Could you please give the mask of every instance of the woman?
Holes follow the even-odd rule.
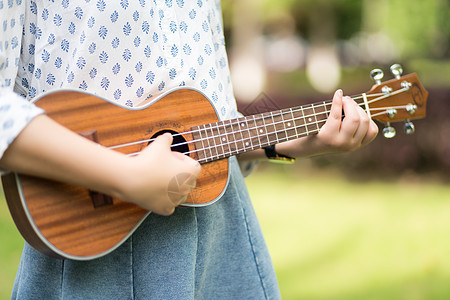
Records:
[[[125,106],[135,106],[152,95],[180,86],[196,87],[211,99],[221,120],[234,118],[238,115],[231,85],[226,54],[219,1],[211,0],[122,1],[114,2],[101,0],[69,1],[17,1],[0,2],[0,14],[3,24],[0,43],[0,123],[2,127],[0,141],[0,167],[4,170],[55,179],[92,189],[138,205],[153,212],[122,246],[107,256],[88,262],[55,259],[44,256],[25,244],[12,295],[13,299],[47,298],[52,299],[217,299],[279,299],[280,295],[272,264],[235,158],[230,159],[231,177],[226,191],[218,202],[203,208],[176,208],[186,199],[201,169],[198,163],[189,157],[170,151],[172,137],[168,134],[162,135],[136,157],[129,157],[96,145],[54,122],[42,111],[24,99],[30,100],[43,92],[57,88],[74,88],[86,90]],[[318,135],[283,143],[275,150],[290,157],[302,157],[331,152],[354,150],[370,142],[377,135],[377,127],[354,102],[337,91],[334,97],[330,116]],[[169,182],[179,173],[190,173],[192,180],[182,187],[182,192],[177,199],[168,197]],[[263,149],[242,155],[239,159],[245,161],[266,158]]]

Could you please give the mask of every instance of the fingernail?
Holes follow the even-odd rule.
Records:
[[[343,96],[343,90],[342,89],[338,89],[336,93],[338,94],[336,95]]]

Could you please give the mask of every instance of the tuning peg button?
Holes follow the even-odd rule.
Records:
[[[385,94],[390,94],[392,92],[392,88],[388,86],[383,86],[382,88],[382,92]]]
[[[386,112],[388,117],[391,119],[393,119],[397,114],[397,110],[394,108],[390,108],[386,110],[388,111]]]
[[[383,136],[386,138],[392,138],[396,136],[396,131],[394,127],[390,126],[390,123],[387,123],[385,128],[384,128],[382,132],[383,132]]]
[[[380,69],[373,69],[370,73],[370,77],[374,80],[376,84],[380,84],[381,82],[381,80],[384,76],[384,74],[382,70]]]
[[[414,125],[411,121],[407,120],[406,119],[404,126],[404,130],[406,134],[410,135],[415,133],[415,127]]]
[[[396,79],[400,79],[403,72],[403,69],[401,65],[399,64],[395,64],[390,67],[391,72],[395,77]]]
[[[406,106],[406,110],[410,115],[414,115],[417,109],[417,106],[412,104],[407,104]]]

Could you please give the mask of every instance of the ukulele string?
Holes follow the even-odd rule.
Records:
[[[215,135],[212,137],[207,137],[171,145],[172,148],[190,144],[192,143],[208,141],[212,138],[219,138],[225,135],[227,137],[228,133],[220,134],[220,127],[239,125],[243,120],[235,119],[226,124],[222,122],[214,127],[192,130],[186,132],[173,134],[173,137],[185,135],[186,134],[206,132],[206,130],[210,130],[214,134],[213,129],[217,129],[219,131],[219,135]],[[300,107],[294,110],[292,109],[286,109],[275,114],[261,114],[258,120],[261,119],[265,123],[264,118],[272,118],[288,113],[292,114],[301,110],[308,109],[313,109],[322,106],[326,108],[327,105],[331,105],[332,100],[327,100],[320,104],[311,104],[311,108]],[[232,133],[235,138],[235,134],[239,134],[244,138],[231,141],[235,144],[251,139],[250,137],[243,137],[242,133],[246,131],[255,130],[262,127],[273,126],[276,130],[276,125],[287,122],[283,120],[266,125],[259,126],[237,130]],[[403,88],[389,94],[382,93],[365,95],[365,97],[373,97],[374,99],[367,101],[368,104],[382,100],[391,96],[408,90],[407,88]],[[297,129],[321,122],[325,122],[326,120],[315,121],[315,122],[306,123],[289,129],[285,128],[271,132],[265,132],[264,135],[278,135],[278,133],[289,130],[294,130],[297,132]],[[228,140],[227,142],[217,145],[201,148],[183,153],[184,154],[189,154],[208,150],[212,154],[211,150],[220,147],[225,148],[223,147],[231,144]],[[112,149],[135,145],[143,143],[149,143],[155,140],[155,138],[148,139],[109,147]],[[304,119],[314,117],[323,114],[327,114],[332,110],[325,110],[325,111],[287,120],[288,121],[294,121],[300,119]],[[404,108],[407,106],[399,106],[395,107],[381,107],[368,109],[371,111],[381,110],[384,112],[371,114],[373,116],[381,115],[385,113],[384,111],[391,108]],[[264,146],[270,144],[270,141],[256,147],[252,145],[247,147],[250,149],[255,149],[260,148],[259,146]],[[356,95],[351,98],[357,100],[364,99],[364,95]],[[316,133],[320,129],[315,129],[313,130],[307,130],[306,134]],[[276,143],[277,143],[287,140],[292,137],[286,137],[281,140],[277,139]],[[220,155],[225,157],[228,154],[238,151],[236,150]],[[366,102],[356,103],[360,106],[364,106]],[[137,155],[139,152],[128,154],[131,156]],[[249,121],[257,123],[254,115],[254,119]],[[299,137],[298,132],[295,136]],[[250,120],[246,120],[243,122],[247,122]]]
[[[238,148],[238,143],[243,143],[249,139],[251,143],[252,136],[244,137],[242,133],[263,128],[270,126],[275,128],[275,131],[266,131],[261,135],[266,136],[273,135],[277,136],[276,140],[272,141],[273,142],[268,141],[264,143],[258,143],[261,147],[275,143],[286,141],[294,136],[299,137],[306,134],[310,134],[318,132],[320,128],[308,130],[299,135],[297,129],[315,124],[319,127],[318,123],[325,123],[327,119],[325,119],[314,122],[307,123],[287,129],[288,128],[277,129],[276,125],[286,121],[281,121],[254,127],[248,127],[245,129],[237,130],[232,132],[234,139],[231,141],[227,140],[222,143],[223,139],[220,139],[221,143],[208,146],[204,145],[205,140],[209,144],[209,140],[229,135],[231,133],[225,133],[217,135],[204,137],[202,138],[171,145],[171,148],[173,148],[199,142],[202,142],[203,146],[204,147],[181,153],[187,155],[195,153],[208,150],[212,154],[211,149],[215,149],[219,147],[230,146],[228,145],[235,144]],[[194,133],[218,128],[233,125],[238,125],[243,121],[233,120],[229,120],[236,123],[223,124],[219,126],[201,129],[173,135],[173,136],[177,136],[189,133]],[[290,119],[287,121],[294,121],[300,119],[314,117],[323,114],[327,114],[330,112],[326,110],[326,111],[297,118]],[[287,130],[292,130],[296,132],[296,134],[292,136],[287,136],[280,139],[277,135],[282,132],[287,132]],[[145,140],[121,145],[129,146],[155,140],[153,137],[152,139]],[[240,149],[256,149],[260,147],[255,147],[252,142],[252,146],[240,147]],[[232,150],[229,152],[225,152],[225,158],[227,154],[233,154],[237,150]],[[129,153],[128,156],[134,156],[139,154],[140,152]],[[240,134],[242,138],[236,138],[236,134]],[[270,114],[264,117],[271,117]]]
[[[320,128],[315,129],[311,130],[298,134],[297,129],[303,126],[305,127],[310,125],[314,123],[318,124],[321,122],[326,122],[326,120],[319,120],[319,121],[301,125],[293,128],[286,129],[282,129],[272,132],[268,132],[264,134],[268,137],[270,135],[275,134],[277,137],[275,142],[275,140],[271,142],[269,141],[262,143],[260,142],[256,144],[256,147],[252,142],[252,137],[243,137],[243,139],[237,140],[232,141],[231,143],[235,143],[237,147],[237,143],[242,143],[243,146],[237,149],[231,149],[227,152],[224,151],[220,153],[216,151],[214,152],[219,153],[215,155],[211,149],[216,149],[221,146],[223,150],[225,146],[230,145],[230,142],[224,143],[216,145],[214,141],[214,145],[207,147],[205,147],[183,153],[187,155],[196,152],[204,151],[205,157],[197,160],[201,163],[204,163],[212,160],[224,158],[228,157],[232,155],[237,154],[241,151],[245,152],[245,151],[258,149],[271,144],[280,142],[289,141],[292,137],[299,138],[300,136],[307,135],[319,132]],[[406,109],[406,105],[402,106],[386,107],[375,108],[370,111],[383,110],[379,113],[373,113],[370,115],[374,116],[383,115],[387,109]],[[296,134],[289,136],[287,135],[287,130],[295,130]],[[278,137],[278,133],[282,133],[282,131],[286,133],[286,137],[279,139]],[[243,141],[249,140],[251,144],[246,145]],[[208,156],[206,152],[209,149],[210,155]],[[324,113],[328,113],[331,111],[325,111]],[[255,127],[250,129],[255,130]],[[364,105],[360,103],[359,106]],[[257,137],[259,141],[259,134]],[[320,113],[315,115],[322,114]]]
[[[274,142],[277,143],[289,140],[292,137],[299,137],[297,129],[302,127],[306,127],[312,124],[317,124],[320,122],[326,122],[326,120],[316,120],[316,122],[307,123],[296,127],[287,129],[287,128],[282,129],[272,132],[265,133],[265,135],[276,134],[277,138]],[[369,97],[376,97],[372,100],[366,102],[368,103],[372,103],[388,97],[408,90],[408,88],[404,88],[388,95],[384,93],[367,95],[360,95],[351,97],[355,100],[363,99]],[[210,158],[219,157],[225,157],[229,154],[231,155],[239,151],[235,150],[231,150],[230,152],[220,155],[213,155],[211,149],[216,149],[221,146],[230,145],[230,142],[226,142],[228,143],[223,144],[200,148],[192,151],[186,152],[188,154],[197,152],[201,151],[205,151],[208,149],[212,156],[208,158],[201,159],[198,161],[206,160],[206,161]],[[405,106],[385,107],[381,107],[368,110],[370,111],[375,110],[381,110],[384,112],[372,114],[372,116],[383,115],[387,109],[397,108],[401,108],[406,109],[406,104]],[[252,150],[260,148],[267,145],[271,144],[271,142],[267,142],[263,143],[260,143],[255,147],[252,142],[252,145],[245,145],[247,146],[240,149],[244,150]],[[287,130],[295,130],[296,134],[292,136],[287,136],[280,140],[278,137],[278,133],[283,132],[287,133]],[[243,137],[242,135],[243,139],[231,141],[236,144],[241,141],[243,144],[246,139],[252,141],[252,137]],[[301,134],[300,136],[318,132],[320,128],[315,129],[307,131]],[[300,117],[306,120],[306,117],[316,116],[324,113],[327,114],[332,110],[327,111],[314,114],[308,116]],[[316,107],[330,105],[332,101],[324,101],[323,104],[316,104]],[[193,142],[197,142],[201,140],[210,139],[212,138],[210,137],[205,138],[193,141]],[[360,106],[364,106],[367,104],[364,102],[362,103],[356,103]],[[272,126],[276,129],[274,123],[268,125]],[[244,129],[239,132],[245,131],[249,131],[249,129]],[[252,130],[254,130],[259,127],[253,127]],[[288,121],[296,120],[294,119],[286,120]],[[283,123],[286,121],[281,121],[279,123]],[[213,139],[218,136],[212,136]],[[315,106],[312,104],[312,108]],[[284,113],[288,113],[286,110]],[[284,114],[281,111],[280,114]],[[240,122],[236,122],[236,124]]]
[[[184,145],[191,143],[207,141],[213,138],[220,138],[220,137],[228,134],[221,134],[219,129],[219,135],[214,135],[213,129],[217,129],[221,126],[237,125],[244,122],[248,124],[248,121],[256,123],[255,115],[253,115],[254,119],[252,120],[246,120],[242,121],[238,119],[230,120],[230,124],[223,124],[216,127],[212,126],[208,128],[205,127],[200,130],[188,132],[186,133],[205,131],[210,129],[213,134],[213,136],[197,139],[193,141],[174,144],[173,147]],[[265,128],[268,126],[274,126],[276,129],[276,125],[283,124],[289,121],[295,121],[303,118],[304,120],[324,114],[328,115],[331,110],[332,109],[321,112],[290,119],[248,128],[244,128],[239,130],[233,131],[233,135],[248,131],[253,130],[257,130],[261,128]],[[261,114],[261,118],[264,122],[264,118],[276,117],[285,114],[292,114],[301,110],[308,109],[313,109],[322,106],[326,108],[327,105],[331,105],[332,101],[328,100],[323,102],[322,104],[314,103],[316,104],[311,104],[311,108],[306,108],[302,107],[296,110],[289,111],[289,109],[282,111],[277,114]],[[284,131],[291,130],[297,131],[297,129],[320,123],[321,122],[326,122],[326,120],[317,120],[315,121],[310,121],[310,123],[306,123],[292,128],[283,128],[273,132],[265,132],[264,135],[277,134]],[[233,140],[231,143],[243,142],[250,139],[251,142],[251,137],[244,137],[243,139]],[[363,95],[352,96],[352,99],[356,100],[363,99]],[[231,142],[226,142],[225,144],[221,144],[210,147],[209,148],[215,148],[219,146],[227,145]],[[306,134],[310,133],[314,133],[319,129],[306,131]],[[373,94],[369,97],[377,97],[385,94]],[[197,151],[205,151],[208,147],[199,149]],[[368,104],[379,100],[375,99],[374,100],[368,101]],[[360,106],[364,106],[366,103],[356,103]],[[184,132],[173,136],[185,134]],[[187,153],[197,152],[195,151],[191,151]],[[277,142],[283,142],[281,141],[277,140]]]
[[[256,123],[257,120],[262,120],[264,123],[264,125],[236,130],[231,133],[236,134],[241,134],[251,129],[253,130],[267,127],[268,126],[275,126],[283,123],[287,121],[282,121],[272,122],[266,125],[264,119],[277,117],[287,113],[294,113],[308,108],[301,108],[296,110],[286,111],[274,114],[262,114],[258,119],[248,120],[242,120],[238,119],[226,120],[231,123],[225,124],[225,121],[217,122],[216,121],[217,125],[206,128],[199,129],[188,131],[182,133],[178,133],[171,135],[174,137],[182,136],[188,134],[200,133],[205,132],[206,134],[206,130],[212,130],[216,129],[220,132],[221,128],[226,128],[227,126],[238,125],[243,122],[248,123],[248,121]],[[116,145],[108,147],[110,149],[115,149],[127,147],[145,143],[149,143],[153,142],[157,138],[152,138],[148,139],[145,139],[138,141]],[[320,115],[330,113],[326,109],[325,111],[311,114],[287,120],[288,121],[295,121],[301,119],[316,117]],[[199,142],[207,140],[211,138],[210,136],[190,141],[183,142],[176,144],[172,144],[171,147],[177,147],[187,145],[191,143]],[[227,135],[230,133],[221,133],[213,136],[219,138]],[[325,102],[322,104],[314,106],[316,107],[330,105],[331,101],[329,102]],[[315,122],[311,122],[299,126],[306,126],[317,123]],[[269,132],[265,134],[272,134],[277,132]],[[283,131],[283,129],[279,131]]]
[[[253,144],[250,146],[245,146],[238,149],[232,150],[231,148],[228,152],[224,152],[220,154],[214,155],[210,149],[214,149],[218,147],[217,146],[211,147],[209,147],[210,152],[211,156],[206,156],[197,160],[201,163],[202,163],[217,159],[224,158],[228,157],[232,155],[237,154],[241,151],[238,150],[244,151],[249,150],[255,150],[271,144],[273,144],[270,142],[267,142],[259,144],[255,147]],[[209,148],[204,148],[202,149],[198,149],[191,151],[183,153],[187,155],[187,154],[194,153],[201,151],[205,151],[205,155],[206,153],[206,149],[208,149]],[[281,139],[281,140],[277,138],[277,142],[289,141],[290,138],[291,137],[287,136]],[[315,129],[308,132],[310,134],[319,132],[320,129]],[[300,136],[296,135],[294,136],[298,137]],[[234,142],[239,142],[239,140]],[[222,144],[222,148],[223,146],[225,144]]]
[[[206,129],[212,130],[213,129],[219,129],[219,127],[223,127],[233,125],[238,125],[242,121],[235,119],[231,120],[229,124],[222,124],[215,127],[212,126],[209,128],[200,129],[172,135],[175,137],[186,134],[193,133],[202,132],[202,130],[206,133]],[[171,145],[172,148],[198,142],[208,141],[212,137],[206,137],[190,141]],[[209,150],[218,146],[230,145],[230,141],[226,141],[228,142],[222,144],[213,146],[205,147],[183,153],[184,154],[189,154],[197,152]],[[121,147],[130,146],[147,142],[151,142],[155,140],[155,138],[134,142],[115,146],[111,147],[117,148]],[[291,119],[293,121],[304,118],[304,119],[308,118],[315,117],[321,114],[326,114],[331,111],[326,110],[326,111],[318,113],[308,115],[297,118]],[[296,127],[289,129],[290,130],[297,130],[298,128],[305,127],[320,122],[324,122],[327,120],[322,120],[322,121],[306,123]],[[268,114],[262,116],[261,119],[273,117],[279,116],[284,113],[282,112],[270,115]],[[242,132],[249,131],[248,127],[247,129],[244,129],[233,131],[233,136],[240,133],[242,136]],[[270,132],[266,132],[265,135],[277,134],[286,130],[287,129],[281,129],[276,131]],[[266,125],[265,123],[262,127],[272,126],[276,127],[277,124],[283,123],[283,121],[279,121]],[[315,105],[317,107],[330,105],[332,101],[324,101],[324,103]],[[236,139],[231,142],[236,144],[250,138],[249,137],[240,140]],[[319,131],[318,129],[314,130],[308,130],[306,134],[313,133]],[[214,137],[219,137],[229,135],[226,133],[217,135]],[[305,108],[300,108],[296,110],[292,110],[292,112],[296,112],[304,109]],[[358,100],[363,96],[354,96],[354,99]],[[139,152],[129,154],[132,156],[137,155]],[[250,128],[253,130],[261,127],[262,126]],[[364,103],[358,103],[361,107]],[[378,96],[373,94],[372,97]],[[277,142],[281,142],[279,139]]]
[[[203,131],[216,129],[220,131],[220,128],[227,126],[234,125],[239,125],[239,123],[242,123],[242,119],[234,119],[223,121],[216,122],[217,125],[207,128],[199,129],[188,131],[181,133],[172,134],[173,138],[174,137],[182,136],[188,134],[200,133]],[[284,114],[289,113],[293,113],[301,111],[308,108],[299,108],[299,109],[287,111],[281,111],[278,113],[273,114],[265,113],[259,115],[261,116],[256,119],[250,120],[251,122],[259,120],[264,120],[264,118],[270,118],[282,116]],[[115,149],[127,147],[136,145],[144,143],[149,143],[153,142],[157,138],[152,138],[111,146],[107,148],[111,149]],[[330,111],[323,111],[325,112],[315,113],[291,119],[289,119],[293,121],[304,118],[308,118],[315,117],[319,115],[324,113],[328,113]],[[208,137],[189,142],[184,142],[176,144],[171,145],[171,147],[176,147],[185,145],[193,142],[205,140],[211,137]],[[315,107],[330,105],[331,101],[328,102],[324,101],[324,103],[315,105]],[[263,126],[273,125],[274,126],[284,122],[285,121],[277,121]],[[241,133],[249,129],[240,129],[233,132],[235,133]],[[220,137],[228,134],[227,133],[216,135],[216,137]],[[260,126],[258,127],[254,127],[251,129],[257,129],[262,127]],[[223,123],[227,121],[231,122],[225,125],[225,123]],[[243,122],[248,122],[248,120],[244,120]],[[305,124],[306,126],[311,124]],[[198,127],[203,125],[199,125]]]
[[[116,145],[108,147],[110,149],[115,149],[132,146],[144,143],[149,143],[153,142],[156,138],[152,138],[148,139],[145,139],[138,141]],[[223,124],[224,121],[220,122],[221,124],[215,127],[211,127],[207,129],[218,129],[222,126],[238,124],[237,119],[231,119],[229,124]],[[184,135],[189,134],[197,133],[201,131],[200,128],[196,130],[186,131],[187,132],[173,134],[172,136],[175,137]],[[261,114],[261,120],[265,117],[277,117],[283,114],[288,112],[281,112],[276,114],[268,115],[270,114],[265,115]],[[318,114],[312,114],[300,117],[301,118],[308,118],[316,116],[325,113],[329,113],[329,111],[325,111]],[[333,102],[330,100],[326,100],[323,104],[319,104],[322,106],[330,105]],[[184,142],[177,144],[173,144],[172,147],[182,146],[190,142]],[[295,110],[291,110],[290,114],[306,109],[302,107]],[[355,96],[351,98],[358,100],[362,98],[362,96]],[[281,122],[276,122],[269,125],[276,125],[284,121],[279,121]],[[243,129],[241,130],[235,131],[235,133],[239,133],[247,129]],[[358,103],[359,106],[363,106],[363,103]],[[293,121],[294,121],[300,118],[294,118]],[[218,137],[219,137],[225,134],[219,134]],[[314,107],[318,107],[320,105],[317,105]],[[202,138],[197,141],[203,140]],[[310,125],[309,123],[304,125]],[[234,124],[231,122],[235,122]],[[201,130],[205,130],[205,128]],[[256,121],[257,120],[251,120]]]
[[[238,134],[247,131],[260,129],[261,127],[274,126],[278,125],[287,121],[295,121],[301,119],[309,119],[312,117],[316,117],[323,114],[327,114],[328,115],[331,110],[326,110],[321,112],[281,121],[275,122],[269,124],[265,124],[261,126],[252,127],[249,129],[242,129],[234,131],[233,134]],[[276,114],[261,114],[260,120],[261,118],[264,122],[264,118],[276,117],[281,116],[284,114],[292,114],[296,112],[302,111],[305,109],[313,109],[322,106],[326,108],[327,105],[331,105],[332,100],[326,100],[322,104],[314,103],[316,104],[311,104],[311,108],[307,107],[301,107],[295,110],[291,110],[287,109]],[[177,136],[191,133],[195,133],[208,130],[218,129],[222,126],[237,125],[243,121],[237,119],[232,120],[228,120],[231,122],[228,124],[222,124],[215,127],[212,126],[208,128],[205,128],[193,131],[189,131],[184,133],[174,134],[173,137]],[[378,96],[386,94],[379,94],[372,94],[366,96],[373,97],[379,97],[375,99],[368,101],[369,104],[380,100],[383,98]],[[309,126],[323,121],[321,120],[314,122],[306,123],[294,128],[295,129],[299,128],[303,126]],[[404,108],[407,106],[400,106],[396,107],[392,107],[376,108],[369,110],[385,110],[389,108]],[[278,131],[266,133],[267,134],[271,134],[281,132],[285,130],[294,130],[291,128],[285,128]],[[357,100],[365,98],[361,95],[352,96],[352,99]],[[212,137],[208,137],[202,138],[190,142],[190,143],[210,139]],[[174,147],[189,144],[187,141],[182,143],[171,145]],[[248,121],[257,123],[255,118],[252,120],[243,120],[247,123]],[[214,137],[220,137],[228,133],[222,134],[219,133],[219,135],[214,135]],[[365,105],[364,101],[363,103],[356,103],[361,107]]]
[[[243,137],[243,139],[238,139],[233,141],[232,143],[243,143],[243,146],[238,149],[232,150],[215,155],[212,153],[211,149],[216,149],[220,147],[224,148],[224,146],[229,145],[230,142],[201,148],[183,153],[186,155],[202,151],[206,152],[208,149],[211,155],[198,160],[201,163],[216,158],[223,158],[239,153],[239,150],[245,151],[258,149],[273,143],[278,143],[288,141],[293,137],[298,138],[302,136],[316,133],[320,131],[320,128],[306,131],[300,134],[297,131],[297,129],[311,125],[313,123],[309,123],[287,129],[282,129],[272,132],[268,132],[263,135],[267,136],[275,134],[277,137],[275,142],[275,140],[271,142],[269,141],[263,143],[259,142],[256,146],[252,143],[252,137]],[[280,139],[278,138],[278,134],[283,132],[287,133],[287,130],[295,130],[296,134],[290,136],[288,135]],[[372,116],[376,116],[385,114],[385,110],[389,108],[387,107],[382,107],[371,110],[373,111],[378,110],[383,110],[379,113],[372,113]],[[399,106],[389,107],[391,109],[406,109],[406,105],[404,106]],[[327,121],[325,120],[319,120],[314,124],[324,123]],[[251,145],[244,145],[244,141],[250,140]],[[256,128],[250,128],[253,130]],[[258,137],[259,140],[259,134]]]

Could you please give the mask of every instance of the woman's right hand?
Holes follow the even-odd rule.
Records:
[[[188,195],[195,186],[197,177],[200,173],[201,168],[199,163],[193,159],[178,152],[171,151],[172,138],[171,134],[167,133],[158,137],[145,149],[138,155],[133,157],[129,157],[128,165],[124,167],[126,171],[124,181],[118,184],[119,188],[119,198],[136,204],[155,213],[162,215],[168,215],[172,214],[177,206],[185,202]]]
[[[103,147],[71,131],[44,115],[39,115],[28,124],[11,144],[0,159],[0,168],[6,170],[64,182],[106,194],[118,199],[136,204],[157,214],[166,215],[172,214],[177,206],[185,201],[189,193],[193,188],[201,169],[198,162],[183,154],[171,151],[172,136],[168,134],[161,135],[138,155],[133,157]]]

